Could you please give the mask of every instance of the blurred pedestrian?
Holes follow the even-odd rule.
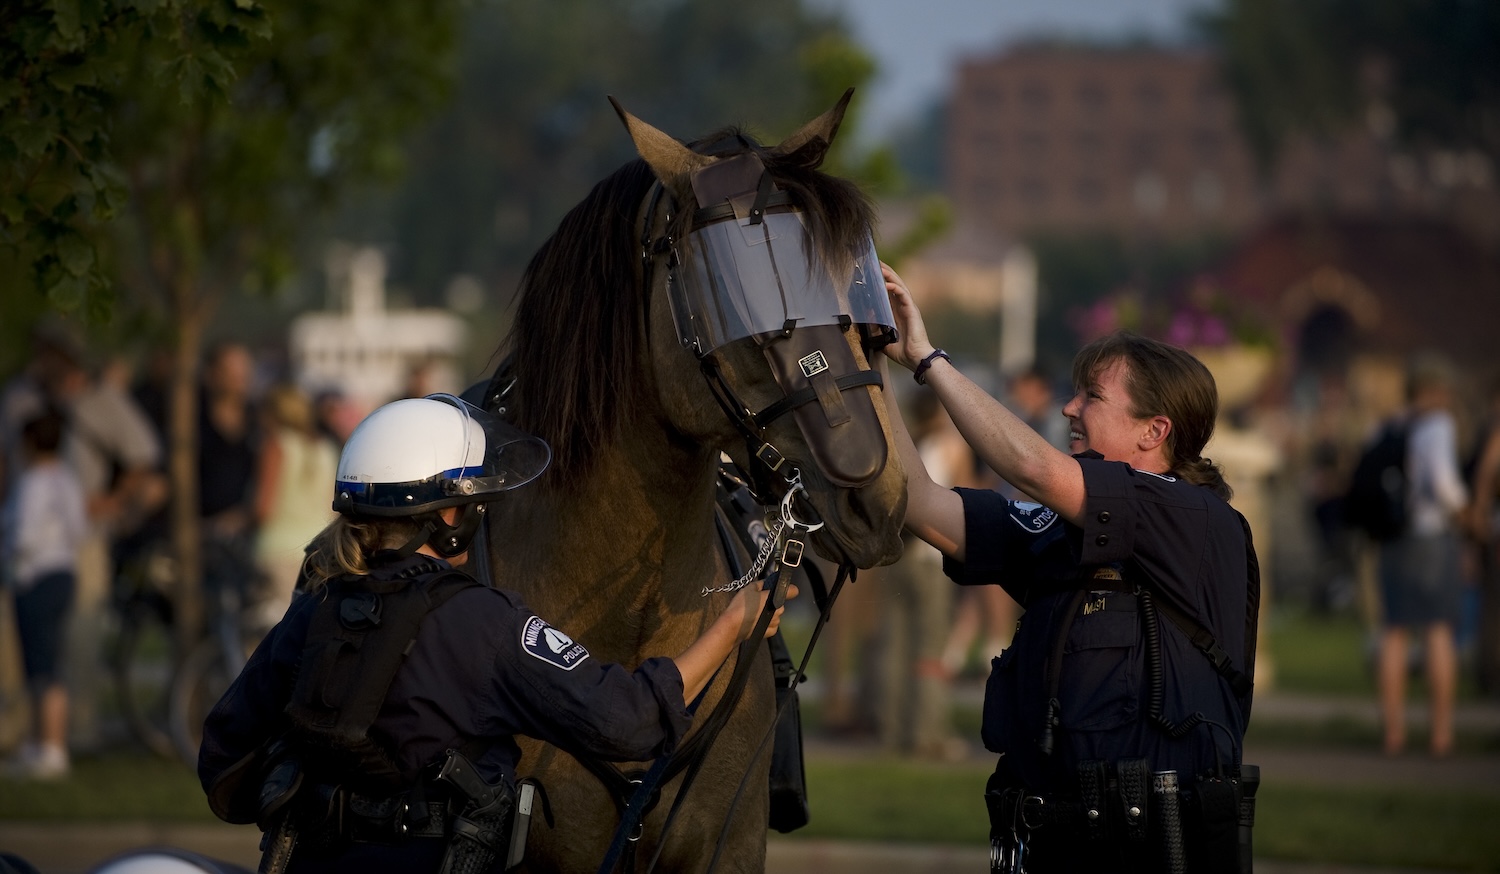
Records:
[[[251,396],[254,376],[253,360],[246,346],[236,342],[224,342],[213,347],[207,355],[202,379],[198,451],[199,501],[205,584],[212,592],[226,586],[244,597],[252,585],[254,565],[251,553],[255,518],[255,490],[259,432]]]
[[[21,445],[25,460],[5,505],[4,522],[3,576],[14,595],[16,622],[22,649],[26,682],[30,691],[34,726],[31,742],[24,744],[8,771],[14,776],[53,780],[68,774],[68,693],[60,672],[60,658],[66,621],[74,598],[78,552],[89,534],[83,487],[60,456],[65,422],[60,414],[50,409],[23,425]]]
[[[1467,513],[1467,527],[1479,555],[1480,609],[1478,667],[1478,679],[1481,690],[1493,695],[1500,692],[1500,380],[1491,389],[1486,420],[1472,458],[1469,477],[1471,500]]]
[[[316,427],[311,401],[300,389],[287,383],[271,387],[263,402],[264,417],[257,476],[255,515],[256,526],[254,558],[265,579],[266,589],[259,594],[267,628],[280,618],[289,605],[307,544],[336,516],[326,498],[337,471],[338,449]]]
[[[1425,639],[1425,662],[1430,698],[1430,752],[1444,757],[1453,751],[1453,720],[1458,670],[1455,632],[1460,620],[1462,588],[1458,523],[1468,501],[1458,464],[1456,426],[1451,412],[1454,379],[1449,365],[1439,357],[1419,356],[1409,366],[1407,385],[1408,401],[1405,474],[1408,522],[1402,534],[1380,547],[1379,573],[1383,610],[1377,677],[1384,736],[1382,745],[1387,756],[1401,753],[1406,743],[1405,705],[1412,633],[1419,630]]]
[[[882,651],[888,691],[882,706],[881,734],[885,747],[929,759],[951,759],[967,753],[964,743],[952,733],[951,674],[943,660],[953,618],[953,589],[943,578],[941,552],[910,535],[901,560],[890,568],[885,608],[887,644]],[[925,392],[916,394],[910,408],[911,435],[934,481],[949,487],[968,485],[974,466],[973,454],[934,395]]]
[[[75,754],[95,751],[103,741],[99,702],[103,673],[103,641],[114,574],[113,543],[161,506],[167,497],[166,482],[161,470],[161,446],[149,421],[131,396],[114,381],[98,379],[89,368],[82,342],[64,325],[46,325],[34,337],[35,377],[42,394],[18,405],[53,406],[67,421],[62,455],[83,486],[90,533],[78,549],[74,595],[65,638],[64,674],[69,692],[69,747]]]

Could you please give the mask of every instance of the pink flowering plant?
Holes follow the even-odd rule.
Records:
[[[1155,337],[1183,348],[1218,348],[1236,345],[1255,346],[1274,346],[1274,336],[1265,318],[1251,307],[1233,298],[1211,282],[1200,279],[1175,301],[1146,302],[1139,293],[1127,288],[1107,295],[1087,306],[1073,309],[1070,321],[1081,342],[1086,343],[1119,329]]]

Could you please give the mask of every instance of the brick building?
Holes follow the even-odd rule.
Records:
[[[1494,204],[1490,165],[1479,155],[1431,155],[1421,161],[1394,152],[1375,134],[1359,130],[1334,140],[1291,142],[1271,179],[1261,179],[1237,125],[1233,102],[1219,80],[1214,57],[1206,52],[1149,48],[1114,49],[1035,45],[961,63],[951,100],[947,144],[947,189],[959,212],[1003,233],[1037,230],[1111,230],[1171,237],[1213,231],[1235,234],[1273,215],[1312,208],[1335,213],[1372,213],[1396,209],[1430,214],[1474,212],[1473,204]],[[1381,129],[1377,112],[1372,114],[1371,130]],[[1480,206],[1476,214],[1493,216],[1493,210]]]

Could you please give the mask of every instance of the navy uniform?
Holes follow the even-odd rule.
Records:
[[[1162,615],[1157,625],[1162,716],[1182,730],[1178,737],[1148,720],[1152,687],[1138,586],[1150,588],[1156,603],[1171,603],[1209,633],[1247,674],[1253,654],[1254,604],[1259,602],[1253,551],[1242,516],[1210,491],[1169,476],[1140,471],[1090,452],[1078,456],[1086,487],[1086,512],[1082,527],[1066,523],[1047,507],[1008,501],[991,491],[959,489],[965,512],[966,561],[946,560],[945,571],[958,584],[1000,584],[1026,609],[1011,647],[995,660],[986,691],[982,734],[987,748],[1002,755],[991,788],[1012,787],[1055,802],[1078,801],[1084,765],[1103,763],[1112,781],[1116,762],[1145,759],[1151,771],[1176,770],[1183,788],[1191,788],[1197,775],[1239,764],[1250,704],[1248,689],[1235,690],[1175,622]],[[1080,839],[1076,824],[1060,822],[1031,831],[1028,869],[1040,871],[1117,865],[1118,847]],[[1062,630],[1060,672],[1052,659]]]
[[[634,671],[592,659],[585,648],[535,615],[515,593],[476,585],[460,591],[425,617],[412,649],[399,669],[369,734],[390,749],[407,786],[423,784],[450,749],[472,749],[475,768],[486,782],[513,785],[520,752],[513,736],[520,734],[546,741],[576,756],[635,761],[670,754],[691,725],[681,675],[671,658],[649,658]],[[215,784],[286,729],[283,711],[292,695],[299,657],[320,596],[298,596],[286,615],[255,651],[244,670],[206,720],[198,770],[203,787],[214,797]],[[417,838],[393,843],[357,842],[334,845],[328,858],[300,850],[288,871],[307,866],[320,870],[389,871],[436,870],[446,842]],[[378,581],[451,572],[449,563],[425,555],[375,554],[369,579]]]

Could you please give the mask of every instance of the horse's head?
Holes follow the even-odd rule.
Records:
[[[892,321],[870,238],[873,209],[855,185],[817,170],[842,118],[848,94],[838,105],[773,148],[730,130],[688,147],[621,111],[643,160],[630,161],[601,182],[566,215],[526,268],[510,340],[514,392],[507,406],[519,426],[551,443],[555,462],[537,486],[567,505],[592,482],[601,457],[619,452],[659,469],[650,487],[659,489],[663,466],[714,463],[723,450],[751,475],[762,500],[779,500],[796,471],[803,486],[792,509],[799,520],[826,522],[812,542],[825,556],[865,567],[892,561],[900,554],[906,480],[893,447],[877,376],[870,369]]]
[[[775,147],[763,147],[738,130],[725,131],[688,147],[615,106],[655,179],[636,216],[641,278],[649,293],[647,330],[658,399],[677,432],[728,453],[748,476],[762,501],[777,501],[797,479],[802,487],[791,510],[800,520],[826,522],[812,542],[825,557],[867,567],[891,561],[900,555],[906,479],[892,444],[879,373],[874,369],[880,345],[894,338],[893,320],[871,237],[873,209],[855,185],[818,171],[842,119],[850,92],[836,106]]]

